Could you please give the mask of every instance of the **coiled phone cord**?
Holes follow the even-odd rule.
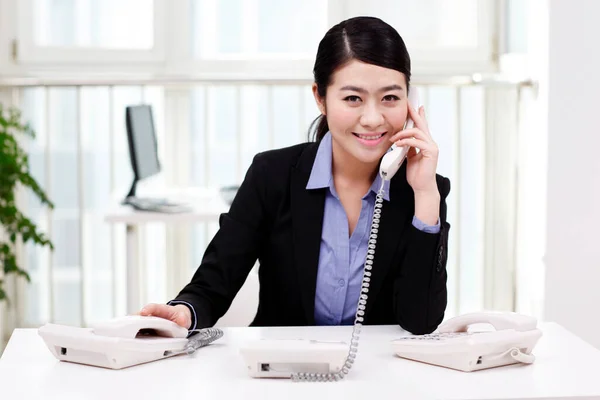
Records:
[[[198,334],[193,336],[188,339],[188,341],[183,349],[175,352],[170,351],[166,351],[163,356],[172,356],[182,354],[186,354],[190,355],[200,348],[206,346],[211,343],[217,340],[223,336],[223,330],[216,328],[204,328],[200,329],[190,330],[189,333],[198,332]]]
[[[205,346],[222,337],[223,335],[223,330],[216,328],[206,328],[202,329],[189,330],[189,333],[198,332],[198,334],[193,336],[189,338],[184,350],[188,354],[192,354],[198,349]]]
[[[291,374],[291,379],[295,382],[307,381],[314,382],[337,381],[342,380],[349,372],[355,360],[358,350],[358,344],[366,307],[370,282],[371,273],[373,262],[383,202],[384,190],[384,182],[383,178],[376,197],[369,239],[367,255],[364,266],[360,297],[359,297],[351,339],[349,351],[343,366],[340,371],[329,373],[308,373],[300,372]]]

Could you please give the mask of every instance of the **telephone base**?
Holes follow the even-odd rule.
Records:
[[[349,345],[343,342],[325,342],[310,340],[285,340],[261,340],[252,342],[241,348],[241,353],[245,361],[250,378],[291,378],[292,374],[299,373],[318,373],[322,374],[335,373],[341,370],[347,357]]]
[[[535,358],[531,353],[542,333],[539,329],[519,332],[512,329],[497,331],[471,333],[467,332],[446,334],[442,333],[402,338],[392,342],[395,354],[399,357],[438,366],[466,372],[470,372],[522,363],[531,364]]]
[[[464,372],[473,372],[481,370],[494,368],[512,365],[521,363],[508,354],[500,353],[498,354],[493,354],[477,356],[470,354],[452,354],[439,356],[425,355],[415,356],[405,355],[401,357],[431,365],[452,369]]]
[[[82,328],[51,324],[47,324],[39,328],[38,332],[51,352],[57,360],[112,369],[119,369],[150,362],[170,357],[183,350],[188,341],[186,338],[168,338],[160,337],[134,338],[125,338],[96,335],[92,328]]]

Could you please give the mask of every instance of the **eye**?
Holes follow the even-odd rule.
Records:
[[[384,101],[395,101],[399,100],[399,97],[395,95],[388,95],[383,98]]]
[[[349,96],[348,96],[343,100],[348,102],[355,103],[361,101],[360,97],[353,95]]]

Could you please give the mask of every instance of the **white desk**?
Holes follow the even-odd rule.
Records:
[[[156,194],[156,197],[167,197],[176,201],[181,201],[192,208],[190,212],[186,212],[173,214],[139,211],[128,205],[123,205],[116,201],[114,205],[110,207],[104,218],[106,222],[114,224],[121,223],[126,225],[126,257],[127,279],[127,307],[126,312],[129,314],[138,312],[141,306],[140,292],[139,288],[140,282],[140,269],[138,257],[138,227],[146,223],[157,222],[168,224],[178,224],[208,222],[216,222],[221,214],[228,211],[229,207],[220,195],[217,189],[188,188],[176,190],[171,188],[167,193],[161,192]]]
[[[312,338],[322,340],[349,340],[352,327],[258,328],[225,328],[223,338],[209,346],[201,349],[191,356],[184,355],[117,371],[56,361],[35,330],[23,329],[15,330],[0,361],[0,393],[3,398],[36,399],[40,398],[81,399],[213,399],[243,398],[248,400],[289,399],[411,399],[600,399],[600,351],[554,323],[539,324],[544,333],[534,352],[537,358],[533,365],[522,364],[468,373],[461,372],[402,359],[394,356],[389,345],[390,340],[406,334],[396,326],[364,326],[355,365],[345,380],[339,382],[319,383],[295,383],[289,380],[252,379],[247,375],[243,361],[239,353],[239,346],[246,341],[261,338]]]

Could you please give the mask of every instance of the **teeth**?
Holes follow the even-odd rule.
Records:
[[[382,137],[384,135],[382,134],[374,136],[372,135],[356,135],[360,138],[366,140],[376,140]]]

